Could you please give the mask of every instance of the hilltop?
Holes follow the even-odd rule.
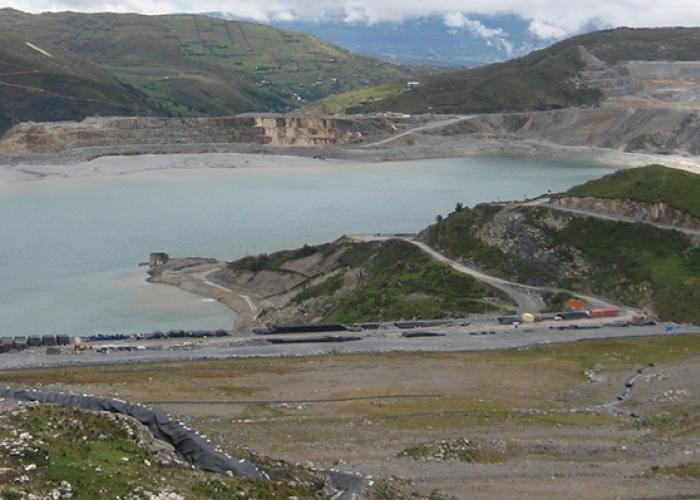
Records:
[[[289,111],[304,102],[310,102],[333,93],[405,78],[408,74],[400,67],[341,49],[311,35],[247,22],[229,21],[194,15],[147,16],[131,14],[104,14],[58,13],[30,14],[3,8],[0,12],[0,27],[4,33],[10,29],[31,35],[33,42],[52,48],[74,62],[72,66],[64,65],[62,75],[78,78],[89,72],[100,75],[131,91],[138,103],[149,103],[134,111],[126,107],[111,109],[70,109],[55,118],[64,119],[97,114],[153,114],[186,116],[227,115],[248,111]],[[5,121],[55,119],[43,114],[41,101],[25,98],[21,114],[8,104]],[[34,73],[39,88],[53,91],[47,75],[54,75],[36,58],[24,60],[22,67]],[[0,45],[0,60],[12,59],[11,44]],[[83,97],[82,88],[70,85],[78,97]],[[3,87],[2,101],[11,103],[15,100],[7,98]]]
[[[608,199],[623,199],[632,200],[648,204],[667,205],[685,213],[700,220],[700,176],[687,172],[675,169],[670,169],[662,165],[651,165],[646,167],[619,171],[614,174],[577,186],[567,192],[568,196]]]
[[[473,113],[555,109],[573,106],[596,106],[607,98],[636,94],[644,87],[658,98],[663,98],[660,87],[670,86],[673,93],[680,94],[697,85],[698,68],[691,63],[700,60],[700,28],[665,28],[641,29],[619,28],[580,35],[507,62],[471,69],[447,72],[421,79],[419,86],[403,89],[398,93],[370,95],[359,105],[350,100],[345,109],[350,112],[387,111],[414,113],[434,112],[439,113]],[[630,68],[626,63],[638,61],[664,63],[664,69],[651,65],[636,65]],[[686,65],[668,65],[667,62],[686,62]],[[659,81],[652,77],[657,73],[664,77]],[[343,108],[336,103],[340,98],[335,95],[336,108]]]

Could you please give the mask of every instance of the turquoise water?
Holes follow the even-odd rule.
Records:
[[[378,165],[337,165],[284,168],[284,158],[271,160],[277,165],[260,169],[170,171],[88,179],[64,179],[0,185],[0,336],[57,333],[80,335],[98,333],[229,327],[235,315],[222,305],[167,286],[144,283],[145,269],[137,267],[153,251],[164,251],[176,256],[209,256],[226,259],[332,240],[345,233],[416,232],[432,222],[438,213],[447,214],[459,200],[470,206],[483,201],[519,199],[551,190],[555,192],[613,171],[613,167],[583,160],[498,157],[471,157],[467,158],[400,162]],[[149,161],[133,157],[129,161]]]

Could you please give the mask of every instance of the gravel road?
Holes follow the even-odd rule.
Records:
[[[159,341],[135,341],[130,343],[146,346],[147,350],[104,353],[89,351],[79,353],[68,352],[60,355],[47,355],[44,348],[34,348],[19,352],[0,354],[1,365],[4,370],[141,362],[177,361],[211,359],[266,357],[307,356],[337,353],[376,353],[400,351],[407,352],[454,352],[517,348],[545,344],[595,339],[673,335],[677,333],[700,334],[700,327],[688,326],[676,326],[673,333],[665,333],[665,325],[624,327],[611,322],[606,323],[585,320],[576,322],[544,322],[534,325],[506,326],[484,321],[465,326],[430,328],[433,332],[445,333],[445,336],[408,338],[402,337],[402,329],[390,329],[351,334],[362,339],[350,342],[327,342],[272,345],[259,336],[250,336],[229,338],[204,346],[192,346],[183,350],[173,343],[163,344]],[[287,338],[310,338],[313,334],[277,336]],[[580,328],[574,329],[557,329],[575,325]],[[318,338],[325,334],[315,334]]]

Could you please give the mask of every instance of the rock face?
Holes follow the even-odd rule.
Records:
[[[650,222],[692,229],[700,229],[700,220],[665,203],[649,203],[632,200],[614,199],[605,199],[589,197],[574,197],[563,196],[552,198],[550,203],[568,208],[636,220],[642,222]]]
[[[308,146],[351,143],[360,141],[366,136],[382,135],[395,130],[394,119],[383,117],[362,118],[336,117],[331,118],[275,115],[240,115],[229,117],[205,118],[152,118],[138,117],[88,118],[80,122],[33,123],[29,122],[16,125],[0,139],[0,155],[18,155],[34,153],[57,153],[72,149],[119,145],[190,144],[259,144]]]
[[[478,139],[485,138],[509,141],[534,140],[568,146],[589,146],[635,152],[662,154],[700,155],[700,114],[693,110],[676,109],[605,107],[589,109],[571,108],[551,111],[482,115],[444,128],[433,133],[443,135],[469,135]]]

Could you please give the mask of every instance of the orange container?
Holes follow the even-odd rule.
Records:
[[[619,308],[607,308],[603,309],[593,309],[589,311],[589,316],[592,318],[600,318],[615,317],[619,316],[620,312]]]
[[[566,303],[569,308],[574,311],[579,310],[585,306],[584,302],[580,300],[572,298],[569,298]]]

